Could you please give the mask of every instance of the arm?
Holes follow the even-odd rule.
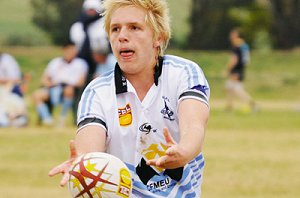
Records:
[[[177,144],[170,135],[167,129],[164,129],[164,133],[168,148],[166,152],[166,155],[157,159],[151,160],[147,162],[148,165],[152,165],[171,169],[185,166],[188,163],[198,155],[201,151],[203,146],[205,131],[208,119],[209,113],[209,107],[204,103],[197,100],[191,99],[187,99],[182,101],[179,105],[179,118],[180,138],[180,142]]]
[[[85,73],[81,75],[80,78],[75,85],[75,87],[80,87],[84,86],[86,79],[86,75],[88,74]]]
[[[238,60],[238,58],[236,54],[232,53],[229,60],[227,67],[228,71],[229,71],[237,64]]]
[[[105,150],[106,133],[104,129],[98,126],[92,125],[91,126],[87,126],[78,131],[74,142],[72,139],[70,142],[70,158],[66,161],[50,170],[48,174],[49,176],[53,176],[61,173],[64,174],[61,180],[60,185],[63,186],[68,182],[69,176],[69,170],[71,166],[73,161],[79,156],[86,153],[93,152],[104,152]]]
[[[80,155],[91,152],[103,152],[105,151],[106,137],[106,132],[102,127],[95,125],[91,125],[85,127],[78,131],[76,136],[75,139],[75,144],[77,151],[78,155]]]
[[[45,72],[42,76],[41,80],[41,84],[46,87],[50,87],[54,86],[54,84],[49,76],[49,74],[48,76]]]

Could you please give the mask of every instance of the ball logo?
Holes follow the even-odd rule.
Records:
[[[131,108],[130,104],[128,104],[123,108],[119,108],[118,110],[119,118],[119,122],[121,126],[126,126],[131,125],[132,121],[132,115]]]
[[[105,197],[119,197],[126,198],[130,197],[132,187],[131,176],[129,170],[123,162],[117,158],[108,154],[96,152],[94,153],[89,153],[80,157],[74,162],[70,171],[69,188],[71,193],[74,198],[81,197],[93,198],[96,197],[100,198]]]

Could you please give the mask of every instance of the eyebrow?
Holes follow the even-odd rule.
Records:
[[[125,24],[126,25],[137,25],[142,26],[142,24],[138,22],[130,22]],[[109,26],[112,27],[120,25],[120,23],[113,23]]]

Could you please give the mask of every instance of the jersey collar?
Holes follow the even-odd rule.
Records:
[[[119,94],[127,92],[127,82],[125,76],[123,76],[123,72],[117,62],[116,64],[114,74],[115,74],[115,78],[116,94]],[[163,57],[159,57],[158,66],[156,64],[154,75],[154,82],[157,87],[158,85],[158,80],[162,72],[163,60],[164,59]]]

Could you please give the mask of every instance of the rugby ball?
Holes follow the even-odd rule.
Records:
[[[104,197],[113,198],[125,198],[130,197],[132,190],[132,178],[129,170],[125,164],[118,158],[112,155],[106,153],[98,152],[92,152],[80,156],[76,158],[72,164],[70,171],[69,170],[70,175],[68,183],[68,187],[71,194],[73,198],[78,198],[76,197],[85,198],[100,198]]]

